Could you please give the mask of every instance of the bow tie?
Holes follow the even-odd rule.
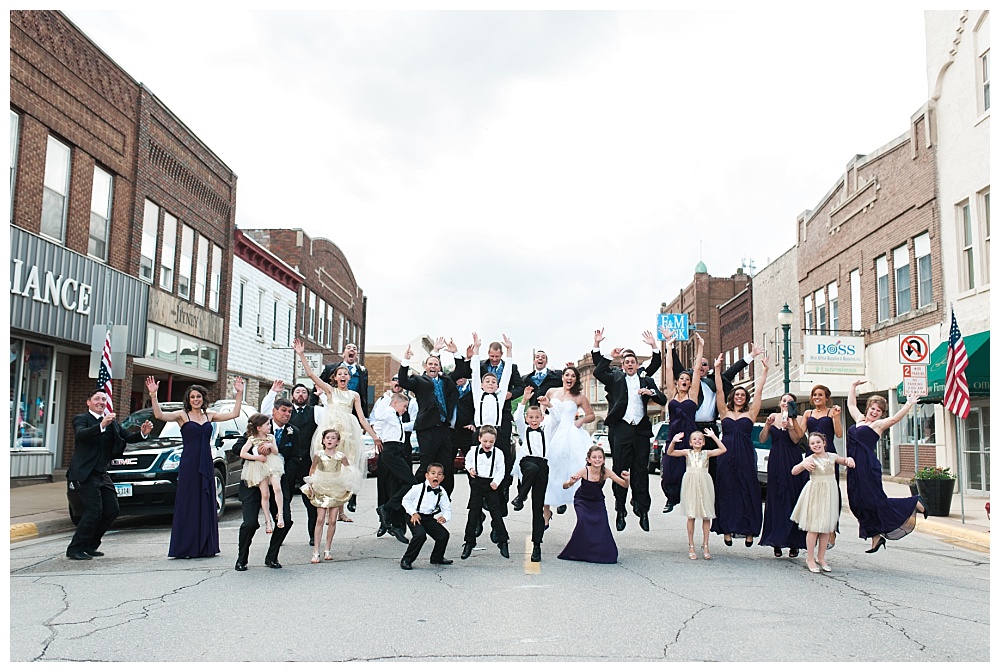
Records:
[[[533,432],[544,433],[542,428],[541,427],[537,428],[532,428],[528,427],[527,432]]]
[[[296,407],[295,412],[298,413],[302,412],[306,410],[306,407],[304,406],[299,406],[301,407]]]
[[[431,492],[435,494],[440,494],[441,488],[439,487],[435,488],[430,486],[427,486],[427,492]]]

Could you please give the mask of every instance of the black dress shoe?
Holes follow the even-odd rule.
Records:
[[[412,564],[410,561],[404,558],[405,559],[401,559],[400,564],[401,569],[406,570],[411,570],[413,569]]]
[[[396,539],[402,543],[408,544],[408,540],[403,529],[395,526],[391,526],[387,528],[387,532]]]
[[[512,506],[515,511],[519,511],[523,509],[524,503],[522,499],[519,496],[514,498],[511,502]]]
[[[454,561],[446,558],[442,558],[437,560],[433,559],[430,560],[430,564],[437,565],[451,565]]]
[[[476,526],[475,535],[477,538],[482,535],[483,529],[483,524],[481,520]]]
[[[509,548],[507,542],[498,543],[499,551],[502,557],[509,559],[510,555],[509,554]]]
[[[541,562],[541,549],[539,543],[534,544],[530,559],[531,562]]]
[[[92,560],[91,556],[86,553],[82,551],[74,551],[72,552],[67,552],[66,555],[67,558],[75,560]]]
[[[557,513],[560,514],[564,514],[567,510],[567,505],[564,504],[557,507]]]
[[[618,513],[616,519],[616,527],[617,531],[623,531],[626,526],[626,519],[624,513]]]
[[[467,559],[471,556],[474,546],[474,545],[469,543],[465,543],[461,555],[461,559]]]
[[[265,561],[265,565],[270,568],[279,569],[283,568],[282,567],[282,566],[278,561],[266,560]]]
[[[385,525],[380,525],[376,533],[377,537],[381,537],[385,535],[388,529]]]
[[[496,531],[491,530],[490,537],[491,542],[495,544],[498,543],[498,539]]]
[[[308,543],[309,546],[312,547],[314,546],[314,541],[313,537],[310,537]]]
[[[103,552],[96,550],[86,550],[83,552],[92,557],[102,557],[105,555]]]
[[[670,513],[674,508],[673,504],[668,502],[665,506],[663,510],[664,515],[665,514]]]
[[[353,512],[351,513],[356,512],[356,497],[352,496],[352,497],[347,504],[347,507],[348,511]]]
[[[649,524],[648,512],[642,512],[639,517],[640,519],[639,524],[641,529],[646,532],[649,532],[650,529]]]
[[[246,563],[244,563],[237,561],[234,567],[235,571],[247,571],[248,568]]]
[[[378,518],[380,522],[380,528],[389,526],[389,516],[384,504],[376,507],[376,511]]]

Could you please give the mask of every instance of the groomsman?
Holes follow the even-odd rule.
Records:
[[[283,382],[279,380],[273,384],[271,391],[261,404],[261,412],[271,416],[273,433],[278,451],[284,459],[284,473],[281,478],[281,489],[286,494],[283,501],[284,528],[275,528],[271,535],[268,550],[265,556],[265,566],[279,570],[282,566],[278,560],[280,548],[293,524],[291,516],[291,493],[304,469],[306,474],[311,465],[310,448],[304,432],[297,431],[290,421],[293,413],[294,404],[285,398],[274,400],[277,389],[283,389]],[[236,571],[246,571],[252,539],[259,527],[258,515],[261,505],[260,488],[250,487],[240,480],[239,497],[242,507],[243,520],[239,532],[238,556],[235,567]],[[272,493],[270,504],[272,517],[277,516],[277,503]]]
[[[530,373],[525,375],[522,380],[522,388],[531,386],[534,390],[533,396],[536,400],[547,393],[548,390],[562,386],[562,370],[552,370],[547,367],[548,357],[544,351],[540,350],[536,350],[534,355],[533,362],[534,370]]]
[[[317,413],[322,413],[322,407],[309,405],[310,389],[300,383],[293,387],[291,400],[290,417],[287,422],[297,430],[300,455],[291,486],[300,494],[306,511],[310,546],[313,546],[313,537],[317,515],[317,511],[307,496],[298,490],[311,466],[311,446],[317,427]],[[260,412],[267,415],[272,413],[277,393],[283,390],[283,381],[275,381],[271,389],[261,402]],[[290,502],[292,489],[283,486],[283,490],[286,494],[285,500]],[[290,473],[286,463],[285,474]]]
[[[499,496],[502,516],[506,516],[508,512],[507,504],[510,499],[509,488],[512,481],[511,473],[514,464],[515,452],[511,444],[511,440],[513,425],[513,414],[511,408],[510,400],[522,396],[525,385],[515,363],[502,359],[504,345],[498,342],[493,342],[489,344],[488,359],[480,364],[480,379],[488,373],[492,373],[500,379],[506,366],[511,366],[510,382],[503,406],[501,422],[497,428],[496,447],[502,451],[505,461],[505,476],[500,487],[501,492]]]
[[[649,450],[649,442],[652,437],[652,427],[646,411],[647,404],[651,400],[661,405],[666,405],[666,397],[657,387],[653,378],[639,375],[637,357],[633,351],[617,348],[610,352],[612,359],[622,357],[622,369],[612,369],[610,360],[600,353],[600,344],[604,339],[602,330],[595,330],[592,355],[595,363],[594,377],[605,385],[609,393],[609,408],[606,420],[610,435],[614,435],[615,455],[613,461],[613,470],[620,475],[625,469],[635,476],[631,483],[633,511],[640,520],[640,528],[649,532],[648,512],[651,504],[647,471]],[[614,489],[617,516],[616,527],[620,532],[625,528],[626,504],[626,489],[619,486]]]
[[[420,448],[420,466],[415,475],[418,482],[423,479],[429,465],[433,463],[443,464],[447,474],[454,469],[451,444],[451,421],[458,399],[457,386],[452,378],[442,375],[440,357],[432,352],[424,362],[425,374],[415,375],[410,372],[410,360],[413,356],[412,348],[408,346],[398,373],[400,387],[413,393],[416,399],[418,408],[417,416],[414,420],[414,427]],[[435,344],[435,352],[446,346],[445,338],[438,338]],[[447,349],[453,353],[458,351],[453,342],[448,342]],[[456,372],[461,368],[457,361]]]
[[[103,389],[94,389],[86,400],[88,411],[74,417],[75,447],[70,465],[67,471],[67,479],[79,495],[84,511],[66,552],[67,557],[74,560],[87,560],[105,555],[98,550],[104,534],[118,517],[119,509],[115,487],[107,472],[111,459],[123,455],[126,444],[145,440],[153,430],[151,421],[144,422],[138,433],[126,433],[116,420],[114,413],[106,413],[107,397]]]

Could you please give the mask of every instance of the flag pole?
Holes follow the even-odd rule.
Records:
[[[963,479],[964,473],[962,469],[963,453],[961,449],[961,445],[963,441],[959,437],[960,433],[959,428],[959,418],[955,414],[956,430],[956,472],[960,497],[961,519],[962,524],[965,524],[964,488]],[[954,313],[954,304],[952,301],[951,305],[952,319],[955,320]],[[950,323],[949,325],[949,349],[950,347]]]

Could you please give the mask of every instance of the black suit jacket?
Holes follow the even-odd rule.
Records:
[[[533,370],[522,378],[522,394],[525,387],[530,387],[534,388],[531,402],[537,406],[537,399],[545,394],[551,389],[556,389],[562,387],[562,370],[555,370],[549,369],[543,379],[541,383],[537,383],[532,379],[536,372]]]
[[[369,413],[368,400],[368,392],[369,378],[367,369],[359,363],[354,365],[357,367],[358,385],[357,391],[360,397],[361,405],[363,411],[366,419]],[[336,388],[336,385],[331,382],[333,371],[344,362],[340,361],[326,365],[323,369],[319,376],[322,381]]]
[[[281,439],[277,441],[278,452],[282,455],[285,462],[285,473],[295,478],[307,474],[311,464],[310,452],[312,435],[307,435],[290,422],[283,427]],[[277,436],[277,428],[272,426],[272,431]]]
[[[748,364],[741,358],[728,369],[722,373],[723,385],[724,389],[722,393],[724,398],[728,397],[734,386],[733,381],[738,375]],[[717,394],[714,369],[712,369],[701,380],[701,386],[699,386],[697,404],[700,409],[704,401],[704,385]],[[680,360],[677,349],[673,349],[673,370],[674,380],[676,381],[680,374],[685,370]],[[715,406],[715,417],[717,420],[718,414],[718,410]]]
[[[447,420],[442,423],[440,419],[439,410],[434,390],[434,384],[431,377],[425,374],[421,375],[411,375],[408,366],[401,366],[398,372],[398,381],[401,387],[414,393],[418,406],[418,412],[414,424],[414,431],[419,431],[441,425],[448,427],[452,413],[456,407],[458,396],[457,386],[452,378],[447,376],[440,376],[444,384],[443,392],[446,404],[445,413]]]
[[[609,410],[604,423],[610,427],[622,420],[627,409],[627,390],[626,375],[623,370],[611,367],[611,361],[599,353],[594,352],[595,366],[594,377],[605,385],[609,393]],[[642,396],[643,416],[636,428],[637,436],[652,437],[652,425],[646,413],[647,403],[651,400],[661,405],[665,405],[667,400],[663,392],[659,390],[652,378],[648,376],[640,376],[640,388],[646,388],[654,391],[653,396]]]
[[[311,405],[306,405],[300,413],[293,405],[292,412],[289,423],[297,429],[304,438],[302,439],[307,445],[311,445],[312,438],[316,431],[317,425],[315,421],[314,410],[315,406]]]
[[[73,422],[75,437],[74,452],[67,473],[67,480],[78,482],[86,481],[93,472],[105,473],[112,458],[123,455],[126,443],[135,443],[142,440],[141,432],[126,433],[117,421],[113,420],[102,433],[100,427],[101,421],[97,419],[88,411],[74,417]]]
[[[641,376],[647,376],[651,377],[657,372],[661,365],[662,359],[659,351],[654,351],[648,362],[648,366],[641,366],[637,369],[637,373]],[[605,396],[610,408],[613,402],[611,388],[605,384]],[[620,367],[611,367],[611,371],[622,371]],[[595,362],[596,365],[596,357]]]

